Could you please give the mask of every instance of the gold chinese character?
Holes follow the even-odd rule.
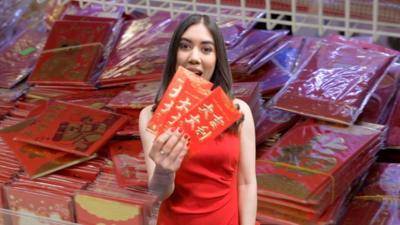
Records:
[[[200,123],[200,116],[198,115],[192,116],[194,115],[190,115],[190,119],[185,119],[185,122],[190,124],[191,125],[191,129],[194,130],[195,126],[196,123]]]
[[[198,128],[197,126],[195,133],[196,131],[196,135],[200,136],[199,140],[202,141],[206,138],[211,135],[211,131],[207,131],[209,130],[209,127],[207,126],[199,126]]]
[[[172,125],[174,123],[182,116],[181,113],[176,114],[178,115],[172,115],[171,118],[173,120],[169,121],[168,120],[169,125]]]
[[[224,125],[224,121],[222,116],[218,116],[215,114],[213,114],[214,118],[211,122],[210,120],[210,126],[215,129],[216,128],[218,124]]]
[[[188,98],[184,99],[186,100],[181,100],[178,102],[181,104],[177,106],[177,109],[180,110],[185,110],[185,112],[188,112],[189,110],[188,106],[192,105],[191,104],[190,99]]]
[[[180,86],[176,88],[172,88],[172,90],[170,94],[168,95],[173,98],[177,97],[180,92],[182,89],[182,85],[178,85]]]
[[[161,109],[161,112],[165,113],[166,112],[170,111],[173,105],[174,105],[174,101],[172,99],[170,103],[166,103],[164,104],[165,108]]]
[[[199,111],[204,113],[205,117],[205,119],[208,119],[208,115],[209,113],[213,113],[213,104],[208,104],[210,105],[203,104],[204,108],[199,108]]]

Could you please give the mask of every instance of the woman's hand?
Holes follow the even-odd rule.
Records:
[[[155,162],[157,171],[160,172],[160,170],[167,173],[174,173],[179,169],[182,162],[184,158],[187,153],[190,139],[188,135],[184,134],[181,128],[176,129],[170,128],[155,139],[149,153],[150,158]]]

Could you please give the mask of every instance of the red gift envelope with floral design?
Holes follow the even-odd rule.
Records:
[[[26,173],[32,178],[37,178],[65,168],[93,158],[97,155],[94,155],[88,157],[84,157],[60,151],[55,151],[44,147],[28,144],[22,142],[14,141],[13,139],[16,134],[27,126],[29,126],[34,120],[30,119],[7,128],[0,130],[0,135],[5,143],[6,142],[10,149],[12,149],[17,159],[23,167]]]
[[[188,134],[191,138],[191,146],[198,144],[209,138],[213,139],[223,132],[241,117],[241,113],[237,109],[230,98],[224,92],[221,87],[217,87],[208,96],[198,103],[189,111],[178,120],[171,125],[173,127],[181,127],[184,133]]]
[[[166,90],[163,97],[160,101],[158,106],[149,122],[147,127],[149,131],[155,134],[160,134],[165,128],[167,123],[170,125],[184,114],[188,112],[190,108],[194,106],[195,103],[209,94],[209,90],[213,84],[188,70],[182,67],[179,67]]]
[[[90,156],[98,150],[127,122],[127,118],[124,116],[105,111],[99,110],[59,101],[51,101],[44,103],[46,105],[45,109],[41,114],[34,118],[31,124],[27,126],[15,135],[15,140],[52,149],[58,150],[83,156]]]
[[[60,48],[43,51],[28,81],[29,83],[34,84],[68,85],[82,86],[85,85],[93,85],[97,78],[94,73],[102,56],[103,48],[101,44],[98,43],[88,44],[88,45]]]
[[[106,45],[111,33],[112,24],[107,22],[80,21],[56,21],[53,26],[51,30],[44,48],[45,50],[64,47],[73,46],[78,46],[91,43],[98,43],[102,45]]]

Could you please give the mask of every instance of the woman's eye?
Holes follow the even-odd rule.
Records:
[[[213,52],[213,48],[211,47],[203,47],[202,50],[204,53],[208,54]]]
[[[180,49],[185,50],[190,49],[190,45],[186,43],[180,43],[179,46]]]

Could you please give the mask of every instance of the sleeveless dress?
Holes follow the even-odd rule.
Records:
[[[207,140],[196,148],[191,148],[182,163],[180,169],[176,172],[175,185],[175,189],[171,196],[162,202],[159,213],[157,225],[205,225],[209,224],[216,225],[239,225],[237,176],[240,148],[239,135],[224,133],[223,137],[215,140]]]

